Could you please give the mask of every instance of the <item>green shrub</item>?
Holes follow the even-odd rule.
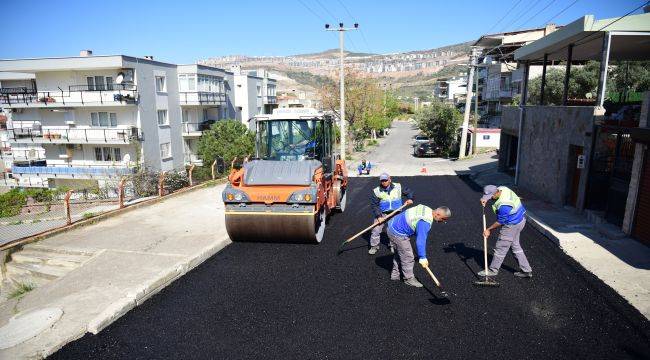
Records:
[[[185,173],[173,172],[165,173],[164,185],[165,189],[171,192],[175,191],[184,187],[189,186],[189,179]]]
[[[26,205],[27,199],[26,195],[19,189],[13,189],[8,192],[0,195],[0,217],[9,217],[14,216],[20,214],[22,207]]]
[[[56,191],[44,188],[30,188],[24,190],[25,196],[32,198],[35,202],[40,203],[44,203],[51,202],[55,197]]]
[[[11,299],[20,297],[26,293],[36,288],[35,284],[29,283],[22,283],[22,282],[17,284],[16,288],[8,295],[8,298]]]
[[[96,215],[92,212],[86,212],[82,214],[83,219],[88,219],[93,217]]]

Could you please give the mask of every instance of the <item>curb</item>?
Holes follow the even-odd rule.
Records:
[[[79,220],[68,225],[50,230],[8,243],[0,245],[0,251],[11,249],[17,246],[20,246],[35,242],[85,226],[93,224],[140,208],[158,203],[167,199],[210,186],[215,185],[219,185],[227,182],[227,178],[211,181],[207,181],[201,184],[179,190],[170,194],[129,205],[121,209],[115,209],[98,215],[88,219]]]
[[[213,244],[202,249],[191,258],[178,263],[170,269],[162,271],[153,279],[140,286],[135,290],[128,293],[123,297],[111,304],[98,315],[94,318],[90,320],[87,326],[87,331],[95,335],[111,324],[132,309],[140,305],[176,280],[184,275],[226,247],[230,242],[228,236],[224,235]]]

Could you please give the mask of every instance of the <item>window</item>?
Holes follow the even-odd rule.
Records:
[[[101,127],[117,127],[117,120],[116,113],[98,112],[91,112],[91,125]]]
[[[168,124],[167,110],[158,110],[157,113],[158,125],[168,125],[169,123]]]
[[[103,147],[94,147],[95,155],[95,161],[121,161],[121,148]]]
[[[105,89],[104,84],[104,77],[102,76],[95,76],[95,90],[103,90]]]
[[[257,114],[262,114],[262,108],[261,107],[257,107]]]
[[[483,135],[483,140],[489,140],[490,139],[490,135]]]
[[[171,157],[171,147],[169,142],[165,143],[161,143],[160,146],[160,155],[162,159],[164,159],[170,157]]]
[[[257,95],[258,97],[262,95],[261,90],[261,86],[258,85],[257,88]]]
[[[158,92],[166,92],[166,81],[165,76],[155,76],[156,90]]]
[[[94,83],[95,85],[94,78],[92,77],[87,77],[87,83],[89,92],[90,91],[94,91],[95,89]]]
[[[106,77],[106,90],[113,90],[113,81],[112,77]]]
[[[208,119],[208,111],[207,109],[203,109],[202,114],[202,121],[207,121]]]

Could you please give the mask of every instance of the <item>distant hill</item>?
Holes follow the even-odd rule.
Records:
[[[329,49],[321,52],[315,53],[310,53],[291,55],[293,57],[339,57],[339,49],[337,48],[335,49]],[[345,50],[344,52],[346,56],[363,57],[377,56],[378,54],[358,52],[354,52]]]

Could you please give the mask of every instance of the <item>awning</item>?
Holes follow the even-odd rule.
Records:
[[[515,59],[521,61],[538,61],[543,59],[544,54],[548,54],[548,60],[567,60],[567,49],[569,45],[574,45],[572,57],[573,61],[600,60],[602,55],[603,36],[608,32],[613,36],[610,47],[610,58],[624,61],[647,60],[650,52],[650,13],[632,15],[622,18],[615,18],[596,20],[593,15],[587,15],[550,34],[515,51]]]

